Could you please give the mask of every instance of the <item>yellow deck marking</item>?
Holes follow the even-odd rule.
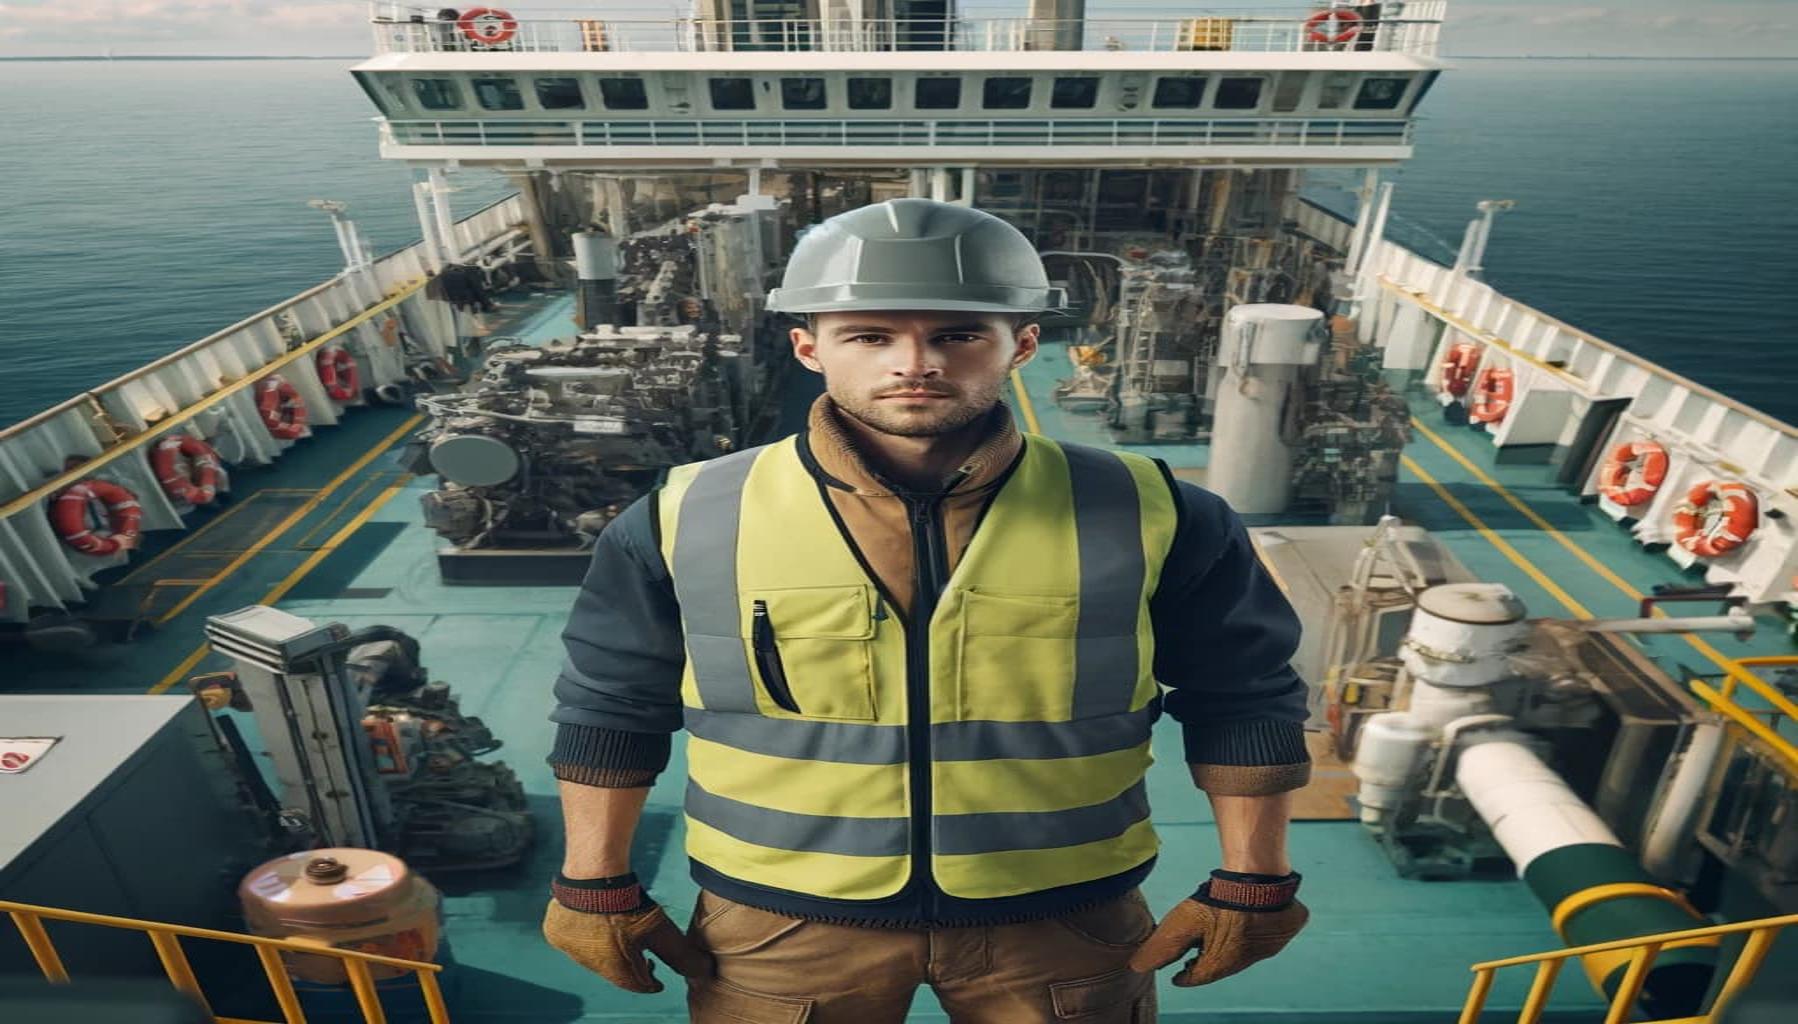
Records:
[[[404,478],[388,487],[304,561],[266,593],[256,604],[271,605],[278,601],[325,558],[332,553],[400,491],[405,489],[412,474],[407,474]],[[209,648],[208,642],[202,642],[186,659],[147,692],[154,694],[162,693],[183,679],[205,656]]]
[[[330,526],[331,520],[344,510],[352,506],[358,497],[378,483],[383,474],[373,473],[369,475],[325,516],[324,520],[296,541],[294,546],[296,550],[307,550],[313,538]]]
[[[268,492],[264,490],[253,493],[245,499],[225,509],[215,517],[121,579],[114,585],[127,583],[144,574],[161,562],[204,535],[209,531],[252,505],[259,496]]]
[[[1040,435],[1042,431],[1026,389],[1019,372],[1014,369],[1011,373],[1011,381],[1014,393],[1018,402],[1020,411],[1024,419],[1029,432]]]
[[[195,590],[156,621],[157,626],[166,624],[181,613],[220,581],[229,576],[320,505],[348,479],[388,449],[397,439],[413,429],[424,419],[423,414],[415,414],[355,461],[231,562],[221,569],[210,584]]]
[[[1638,603],[1645,596],[1563,532],[1554,527],[1500,483],[1413,417],[1411,424],[1430,441],[1469,471],[1479,482],[1491,489],[1605,580]],[[1682,638],[1699,652],[1726,671],[1733,660],[1695,634],[1681,634]],[[1439,494],[1467,519],[1484,528],[1466,507],[1437,487]],[[1409,457],[1403,457],[1407,467],[1428,483],[1433,483]],[[1516,554],[1514,560],[1540,582],[1540,573]],[[1660,608],[1653,608],[1651,614],[1666,615]],[[1580,617],[1595,617],[1581,608]],[[1504,543],[1495,536],[1489,537],[1496,545]],[[1500,550],[1515,553],[1507,543]]]
[[[1587,609],[1546,575],[1491,528],[1465,505],[1450,493],[1409,456],[1400,456],[1403,465],[1436,493],[1439,497],[1477,530],[1490,543],[1579,618],[1594,618]]]

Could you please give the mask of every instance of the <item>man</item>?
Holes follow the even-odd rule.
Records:
[[[628,991],[659,991],[645,948],[687,978],[692,1020],[896,1024],[926,983],[955,1020],[979,1024],[1153,1021],[1154,970],[1199,947],[1174,984],[1206,984],[1278,952],[1307,919],[1285,850],[1289,792],[1307,781],[1304,686],[1288,666],[1300,627],[1227,504],[1152,460],[1020,434],[999,397],[1008,374],[1034,357],[1049,285],[1034,247],[1005,221],[963,206],[904,198],[836,216],[801,238],[769,308],[804,317],[793,351],[827,385],[799,436],[672,471],[664,488],[633,505],[602,534],[564,637],[570,655],[557,685],[555,764],[566,818],[567,852],[543,928],[551,944]],[[1223,867],[1157,923],[1138,889],[1157,854],[1143,787],[1151,725],[1163,708],[1182,723],[1191,776],[1213,803]],[[629,866],[630,839],[651,783],[669,761],[671,733],[689,731],[686,847],[701,896],[684,935],[643,892]]]

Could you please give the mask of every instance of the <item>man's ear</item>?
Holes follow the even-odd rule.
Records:
[[[795,327],[790,329],[789,336],[792,342],[795,357],[811,371],[822,373],[822,366],[816,356],[816,337],[804,327]]]
[[[1018,328],[1013,336],[1016,342],[1010,368],[1017,369],[1031,361],[1039,350],[1040,325],[1033,323]]]

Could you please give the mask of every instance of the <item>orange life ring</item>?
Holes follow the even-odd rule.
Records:
[[[214,449],[201,439],[185,433],[177,433],[163,438],[153,448],[150,455],[151,464],[166,494],[174,500],[195,506],[209,505],[216,497],[220,463]],[[188,464],[180,465],[183,458]]]
[[[1664,447],[1653,440],[1620,443],[1601,466],[1599,490],[1604,497],[1621,506],[1633,506],[1645,503],[1654,497],[1665,478],[1669,465],[1669,457]]]
[[[1710,558],[1723,554],[1741,545],[1754,533],[1759,521],[1758,500],[1750,486],[1739,482],[1703,481],[1689,489],[1685,501],[1674,510],[1673,519],[1677,543],[1699,557]],[[1714,501],[1721,502],[1721,507],[1713,506]]]
[[[457,27],[468,39],[483,45],[492,46],[507,42],[516,32],[519,25],[509,12],[498,8],[474,7],[463,13],[457,21]]]
[[[355,358],[347,349],[341,346],[327,346],[319,351],[316,357],[316,365],[320,380],[330,398],[337,401],[345,401],[353,398],[360,392],[359,373]]]
[[[53,529],[68,545],[80,553],[98,557],[111,555],[135,547],[140,536],[141,506],[133,493],[120,485],[99,479],[87,479],[72,485],[58,494],[52,505],[50,516]],[[108,529],[95,529],[90,526],[91,503],[96,501],[105,504]]]
[[[1348,42],[1356,37],[1361,31],[1360,23],[1361,19],[1357,13],[1346,9],[1334,9],[1315,12],[1304,23],[1308,40],[1313,42],[1338,44]],[[1323,26],[1327,21],[1341,27],[1332,35],[1324,30]]]
[[[1452,346],[1441,363],[1440,389],[1457,398],[1465,396],[1473,379],[1481,354],[1480,345],[1463,341]]]
[[[262,420],[274,438],[288,440],[298,438],[304,433],[307,421],[307,408],[293,384],[280,377],[271,377],[261,381],[257,388],[257,407]]]
[[[1480,423],[1497,423],[1505,417],[1514,394],[1514,374],[1512,370],[1494,367],[1483,370],[1479,373],[1472,391],[1469,420]]]

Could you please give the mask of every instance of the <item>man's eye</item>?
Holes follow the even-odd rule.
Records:
[[[952,334],[940,336],[940,340],[962,342],[973,342],[981,340],[981,336],[976,334]]]
[[[886,340],[884,336],[873,334],[864,334],[851,337],[847,340],[851,342],[860,342],[869,341],[878,342]]]

